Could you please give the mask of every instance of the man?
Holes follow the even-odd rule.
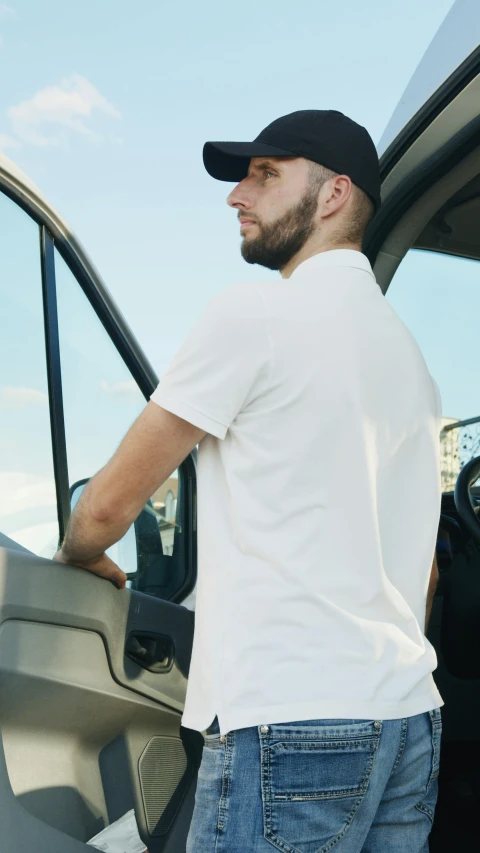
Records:
[[[198,445],[199,556],[196,626],[184,725],[204,732],[205,744],[188,844],[188,853],[266,853],[274,848],[287,853],[378,853],[425,852],[436,800],[441,700],[431,676],[437,659],[422,631],[439,515],[439,397],[417,345],[382,295],[361,247],[365,228],[381,202],[378,156],[366,130],[336,111],[301,111],[274,121],[251,143],[206,143],[204,163],[212,177],[238,183],[227,199],[239,218],[244,260],[282,272],[281,280],[237,284],[212,301],[112,460],[89,484],[74,513],[59,558],[125,584],[125,575],[103,552],[128,529],[148,497]]]

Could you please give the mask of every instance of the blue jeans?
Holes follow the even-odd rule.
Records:
[[[194,812],[187,844],[188,853],[303,853],[426,853],[437,797],[441,727],[440,710],[404,719],[382,721],[356,720],[319,720],[270,725],[240,729],[220,737],[217,723],[207,731],[199,773]]]

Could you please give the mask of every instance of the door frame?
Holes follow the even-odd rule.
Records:
[[[480,145],[480,115],[458,132],[438,151],[433,154],[398,184],[388,196],[367,229],[364,240],[364,251],[373,266],[384,242],[392,230],[412,205],[439,180],[446,175],[462,160]]]
[[[406,124],[381,155],[380,162],[381,180],[384,181],[387,176],[412,145],[451,102],[455,98],[468,86],[480,72],[480,44],[453,72],[438,88]]]
[[[62,541],[70,514],[69,488],[59,340],[54,249],[58,251],[73,275],[147,402],[158,384],[158,377],[137,340],[107,289],[99,273],[79,241],[65,222],[28,180],[23,181],[14,171],[10,172],[0,161],[0,191],[21,208],[38,224],[40,231],[40,259],[42,279],[46,356],[48,379],[51,434],[60,540]],[[196,465],[194,452],[179,466],[185,493],[185,525],[187,530],[185,583],[169,600],[179,602],[195,587],[197,568],[196,518]]]

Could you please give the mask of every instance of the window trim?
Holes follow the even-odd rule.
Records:
[[[20,207],[39,225],[42,242],[41,246],[42,280],[45,274],[44,293],[44,308],[47,360],[49,379],[53,383],[52,390],[56,392],[54,405],[50,394],[50,409],[52,444],[60,536],[65,535],[62,526],[68,522],[69,510],[65,505],[65,495],[69,496],[69,489],[59,353],[59,338],[57,313],[54,250],[56,248],[84,293],[106,332],[147,401],[159,383],[158,377],[106,288],[99,274],[80,243],[53,209],[38,194],[0,166],[0,191]],[[186,573],[184,583],[169,600],[178,603],[194,589],[197,577],[196,478],[195,450],[179,467],[185,488],[185,524],[188,531],[185,541],[185,563]],[[48,313],[45,307],[48,300]]]
[[[70,499],[63,398],[56,286],[54,248],[53,241],[45,226],[40,226],[40,252],[44,321],[46,357],[53,463],[55,480],[60,543],[63,540],[70,515]]]
[[[45,227],[53,240],[54,244],[73,274],[132,375],[147,400],[158,384],[158,377],[106,288],[103,281],[78,240],[69,230],[59,216],[28,188],[17,179],[0,168],[0,191],[16,203],[41,227]]]

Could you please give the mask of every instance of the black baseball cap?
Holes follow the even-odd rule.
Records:
[[[208,173],[218,180],[238,182],[247,176],[251,157],[302,157],[322,165],[338,174],[345,174],[371,198],[377,211],[380,206],[380,176],[378,155],[371,137],[366,129],[340,112],[331,110],[302,110],[278,118],[266,127],[253,142],[206,142],[203,151],[204,164]]]

